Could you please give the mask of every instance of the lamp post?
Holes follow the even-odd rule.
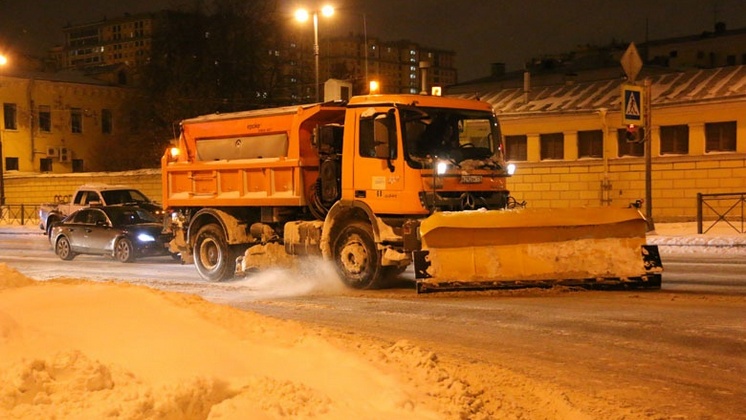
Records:
[[[320,93],[319,88],[320,84],[319,77],[319,46],[318,23],[318,17],[319,11],[312,11],[314,30],[314,44],[315,70],[315,85],[316,101],[320,103]],[[298,9],[295,14],[296,19],[303,22],[309,19],[309,12],[305,9]],[[335,9],[331,6],[327,5],[322,7],[320,11],[322,15],[327,16],[333,15]]]
[[[4,126],[3,129],[0,129],[0,206],[4,206],[5,204],[4,176],[4,161],[3,152],[2,133],[4,130]],[[0,53],[0,68],[4,67],[7,64],[8,60],[4,54]]]

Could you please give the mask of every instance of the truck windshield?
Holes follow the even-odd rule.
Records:
[[[458,163],[468,160],[485,160],[492,159],[502,161],[499,129],[496,119],[492,113],[481,111],[455,109],[400,107],[401,128],[408,161],[416,167],[423,167],[434,158],[443,158],[452,160]]]

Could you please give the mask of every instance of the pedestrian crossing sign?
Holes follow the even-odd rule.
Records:
[[[643,91],[643,87],[629,84],[622,85],[622,112],[623,118],[622,125],[626,126],[632,124],[639,126],[644,126],[644,107],[643,103],[644,99]]]

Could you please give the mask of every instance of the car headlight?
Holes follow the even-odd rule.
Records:
[[[141,233],[137,235],[137,239],[142,242],[151,242],[155,241],[155,238],[151,235],[145,233]]]

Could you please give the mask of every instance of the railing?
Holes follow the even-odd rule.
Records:
[[[721,221],[740,233],[746,233],[745,227],[744,211],[746,200],[746,193],[737,193],[707,194],[697,193],[697,230],[698,234],[706,233]],[[716,218],[709,226],[706,230],[703,230],[703,211],[705,207],[713,212]]]
[[[8,205],[0,206],[0,224],[19,225],[39,225],[39,205],[33,205],[19,204],[17,205]]]

